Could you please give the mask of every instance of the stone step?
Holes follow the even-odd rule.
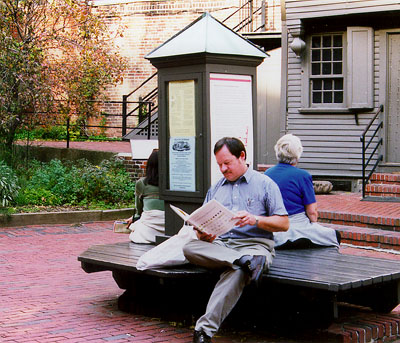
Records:
[[[324,223],[320,223],[322,225],[333,228],[341,233],[342,240],[341,243],[345,243],[357,246],[375,248],[380,249],[400,251],[400,232],[391,231],[379,229],[365,227],[361,227],[348,225],[343,225]]]

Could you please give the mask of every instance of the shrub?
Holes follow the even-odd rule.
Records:
[[[23,190],[16,201],[18,205],[80,205],[89,206],[95,204],[104,204],[106,205],[133,202],[134,196],[134,184],[121,162],[104,160],[100,165],[96,166],[90,163],[86,160],[80,160],[75,165],[71,163],[63,163],[59,160],[55,159],[48,163],[32,162],[26,170],[26,174],[20,177],[20,181],[23,186]]]
[[[4,161],[0,160],[0,207],[5,207],[9,205],[16,197],[18,195],[19,187],[17,184],[17,177],[13,171]]]
[[[79,169],[80,173],[79,178],[81,186],[82,198],[90,199],[107,203],[116,203],[129,201],[133,201],[134,197],[134,184],[131,180],[129,175],[124,168],[121,162],[115,161],[104,160],[97,166],[91,164],[83,159]]]
[[[52,125],[50,126],[39,126],[32,129],[27,129],[25,128],[18,130],[15,137],[19,140],[25,140],[29,138],[31,140],[67,140],[67,129],[66,125]],[[75,140],[79,139],[80,133],[80,128],[75,125],[71,125],[69,129],[69,136],[71,140]]]
[[[21,192],[17,199],[20,205],[33,205],[50,206],[61,205],[63,200],[55,195],[50,191],[46,189],[40,188],[26,188]]]

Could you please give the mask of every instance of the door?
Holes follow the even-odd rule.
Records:
[[[387,146],[386,153],[387,151],[386,161],[389,163],[400,163],[400,33],[388,34],[388,43],[387,47],[388,57],[388,86],[386,116],[386,134],[387,140],[386,142]]]

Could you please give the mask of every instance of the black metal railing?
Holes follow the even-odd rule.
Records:
[[[383,145],[383,141],[382,137],[379,137],[380,129],[384,128],[383,127],[383,121],[379,119],[379,115],[384,112],[384,107],[385,106],[381,105],[377,112],[367,125],[364,131],[360,137],[360,140],[362,144],[362,197],[365,198],[365,192],[366,186],[372,175],[380,163],[383,159],[383,155],[379,153],[378,149],[380,145]],[[376,158],[375,162],[371,169],[368,172],[368,167],[373,158]],[[380,120],[372,132],[373,125],[377,119]],[[371,149],[373,150],[367,153],[367,149]],[[375,146],[371,146],[372,143],[375,143]],[[369,157],[366,155],[369,154]],[[368,175],[366,176],[367,171]]]
[[[139,96],[139,101],[135,102],[128,101],[128,98],[132,96],[154,78],[157,74],[156,72],[143,82],[135,89],[128,94],[122,96],[122,136],[125,136],[127,132],[127,123],[128,117],[137,115],[138,119],[138,124],[142,122],[147,118],[149,122],[148,133],[148,139],[150,139],[151,121],[152,115],[158,108],[157,98],[158,94],[158,88],[153,88],[149,93],[144,96]],[[128,111],[128,103],[138,103],[132,110]],[[148,108],[145,112],[145,108],[148,103]]]
[[[242,18],[239,23],[232,28],[233,31],[238,32],[245,30],[248,32],[252,32],[265,31],[265,27],[266,27],[265,23],[266,15],[265,17],[266,9],[266,5],[265,0],[260,1],[262,6],[256,7],[256,1],[252,0],[248,0],[241,6],[235,11],[222,21],[222,23],[225,23],[236,15],[240,15]],[[262,23],[256,28],[254,28],[254,24],[257,22],[256,18],[260,16],[262,17],[259,21]]]
[[[107,121],[103,124],[89,124],[85,121],[81,123],[71,123],[71,118],[78,115],[78,113],[70,113],[66,119],[58,120],[50,123],[52,127],[56,126],[65,127],[66,148],[70,148],[71,135],[71,131],[77,127],[84,132],[81,138],[88,137],[92,134],[86,130],[95,129],[105,130],[114,129],[125,131],[125,135],[127,129],[135,129],[137,125],[131,127],[127,125],[126,117],[123,112],[121,113],[105,113],[103,112],[97,116],[93,117],[94,120],[98,119],[101,123],[101,117],[105,118],[116,117],[121,117],[122,125],[107,125]],[[123,108],[128,106],[129,104],[136,105],[136,109],[142,110],[135,114],[132,110],[128,115],[138,117],[144,113],[148,121],[147,125],[144,129],[146,132],[146,136],[150,139],[151,132],[147,127],[151,128],[152,120],[151,122],[154,106],[154,102],[146,100],[134,101],[101,101],[91,100],[87,103],[99,103],[104,105],[111,104],[120,104]],[[36,122],[35,124],[30,124],[29,126],[27,140],[29,146],[30,139],[30,130],[36,127],[49,125],[49,123]],[[94,139],[94,137],[90,137],[90,139]],[[62,100],[57,101],[62,103]]]

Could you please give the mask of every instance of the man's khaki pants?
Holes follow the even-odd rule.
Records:
[[[273,240],[262,238],[247,238],[245,239],[217,239],[212,243],[196,240],[191,241],[184,246],[183,251],[185,256],[191,263],[211,269],[225,269],[221,274],[219,280],[215,286],[208,303],[205,314],[199,318],[196,324],[195,330],[201,330],[211,337],[217,332],[222,322],[230,312],[239,299],[249,279],[248,275],[238,266],[232,263],[246,255],[265,255],[267,259],[265,269],[269,268],[274,257]]]

